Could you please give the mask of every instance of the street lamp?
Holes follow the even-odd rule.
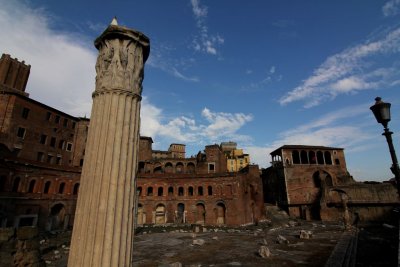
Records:
[[[392,172],[395,176],[398,193],[400,197],[400,171],[398,163],[397,158],[393,144],[392,137],[393,132],[390,131],[388,127],[388,122],[391,120],[390,111],[391,104],[383,102],[379,96],[375,98],[376,103],[370,107],[378,123],[381,123],[384,127],[384,132],[383,134],[386,138],[391,156],[392,160],[392,167],[390,168]]]

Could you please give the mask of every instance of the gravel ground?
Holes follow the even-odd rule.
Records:
[[[278,224],[267,224],[237,228],[207,228],[206,232],[194,233],[192,227],[148,227],[139,229],[134,241],[133,266],[137,267],[168,266],[174,267],[185,266],[271,266],[324,266],[331,253],[344,231],[341,225],[332,223],[312,222],[287,220]],[[385,227],[380,224],[360,227],[356,266],[397,266],[398,227]],[[47,267],[66,267],[67,264],[71,231],[42,236],[41,250],[43,259],[47,262]],[[268,247],[271,255],[264,258],[259,255],[258,251],[262,245]],[[311,239],[299,239],[300,230],[312,231]],[[285,237],[289,242],[276,243],[279,235]]]

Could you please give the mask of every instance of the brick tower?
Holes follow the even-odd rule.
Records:
[[[150,48],[149,39],[140,32],[118,25],[114,18],[110,25],[95,41],[95,46],[99,51],[96,66],[96,87],[94,92],[90,126],[87,142],[85,160],[82,171],[81,184],[76,211],[68,266],[81,267],[119,266],[124,267],[131,266],[131,262],[134,222],[134,206],[138,153],[140,116],[140,109],[144,64],[149,55]]]

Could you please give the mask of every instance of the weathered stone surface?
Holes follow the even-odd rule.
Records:
[[[25,226],[26,227],[21,227],[17,229],[17,239],[20,240],[25,240],[34,238],[38,236],[38,229],[37,227]]]
[[[132,251],[134,220],[134,201],[136,197],[136,181],[140,120],[140,106],[144,65],[149,53],[150,44],[148,38],[140,32],[117,25],[111,25],[95,40],[95,45],[99,52],[96,64],[96,88],[92,95],[93,101],[90,124],[85,153],[85,159],[82,170],[80,190],[78,198],[68,264],[71,267],[97,267],[132,266]]]
[[[9,228],[0,228],[0,242],[5,241],[9,241],[15,234],[15,229],[11,227]]]
[[[310,231],[304,230],[300,230],[299,238],[302,239],[308,239],[312,238],[312,232]]]
[[[178,262],[173,262],[175,263],[172,263],[168,266],[173,267],[182,267],[182,263]]]
[[[205,241],[202,239],[194,239],[193,241],[193,245],[197,245],[201,246],[205,244]]]
[[[267,258],[271,256],[271,254],[269,248],[266,246],[261,246],[259,249],[258,254],[263,258]]]

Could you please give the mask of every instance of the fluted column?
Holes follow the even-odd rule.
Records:
[[[85,153],[85,159],[82,172],[68,265],[70,267],[96,267],[105,266],[114,267],[118,266],[125,267],[132,265],[132,249],[134,222],[134,202],[136,191],[137,158],[138,154],[140,116],[140,106],[144,64],[149,54],[149,39],[141,33],[134,30],[118,26],[115,19],[112,23],[95,42],[95,46],[99,50],[99,54],[96,65],[96,88],[93,94],[93,103],[90,124]]]

